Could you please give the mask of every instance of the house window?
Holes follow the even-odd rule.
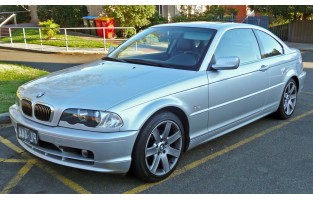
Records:
[[[156,7],[158,11],[159,16],[163,16],[163,5],[156,5]]]

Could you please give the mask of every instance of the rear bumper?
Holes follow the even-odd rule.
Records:
[[[28,143],[21,140],[17,139],[21,146],[31,153],[43,159],[59,164],[71,167],[88,170],[101,172],[120,173],[124,173],[129,170],[131,162],[131,155],[132,151],[138,131],[132,131],[108,133],[85,131],[60,127],[53,127],[37,123],[23,117],[16,105],[10,106],[10,116],[16,133],[17,129],[17,124],[22,125],[38,132],[39,140],[39,146]],[[84,157],[78,152],[65,151],[63,147],[81,150],[87,150],[93,153],[93,156],[88,158]],[[44,143],[49,145],[40,145]]]

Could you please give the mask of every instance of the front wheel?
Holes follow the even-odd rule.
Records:
[[[290,79],[287,83],[284,89],[280,104],[278,109],[275,114],[276,114],[277,117],[281,119],[287,119],[293,115],[296,105],[297,101],[297,92],[298,94],[296,82],[295,83],[294,79]]]
[[[161,112],[152,117],[144,126],[141,130],[136,141],[132,157],[132,169],[135,174],[144,181],[153,182],[159,181],[169,176],[175,169],[181,157],[184,145],[184,131],[183,126],[179,118],[174,114],[170,112]]]

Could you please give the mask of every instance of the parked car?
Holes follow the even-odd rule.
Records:
[[[66,166],[88,170],[113,173],[125,173],[131,169],[139,178],[150,182],[159,181],[170,175],[176,169],[183,152],[227,133],[272,113],[283,119],[291,117],[296,107],[297,95],[302,88],[306,74],[303,70],[301,54],[298,50],[290,48],[269,31],[257,26],[233,23],[215,23],[200,22],[196,23],[176,23],[153,26],[135,35],[101,60],[56,72],[18,87],[16,104],[10,106],[10,115],[17,134],[17,139],[21,146],[31,153],[43,159]]]

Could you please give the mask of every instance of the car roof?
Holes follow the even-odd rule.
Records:
[[[178,23],[174,23],[162,24],[154,26],[152,27],[163,27],[172,26],[187,27],[204,28],[208,28],[220,30],[222,29],[239,28],[255,28],[260,29],[261,27],[253,25],[241,23],[225,22],[180,22]]]

